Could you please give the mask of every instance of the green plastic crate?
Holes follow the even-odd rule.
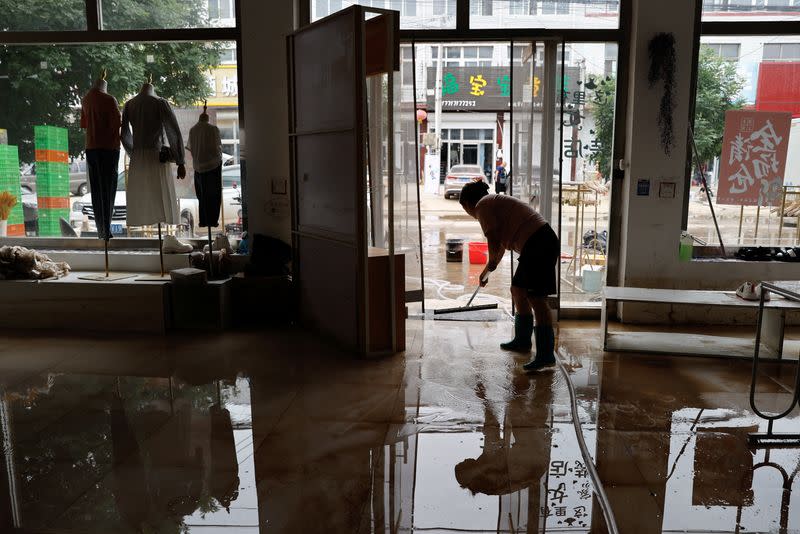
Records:
[[[39,237],[61,237],[61,225],[60,220],[63,216],[64,220],[69,220],[69,209],[58,208],[56,209],[42,209],[38,210],[38,221]]]
[[[36,167],[36,189],[38,197],[68,197],[70,192],[69,183],[69,168],[67,164],[50,162],[37,162]]]
[[[35,150],[54,150],[68,152],[68,129],[50,126],[34,126]]]
[[[23,224],[24,220],[20,182],[20,173],[19,166],[18,147],[14,145],[0,145],[0,191],[6,191],[12,193],[17,199],[17,203],[9,215],[8,224],[11,225]]]

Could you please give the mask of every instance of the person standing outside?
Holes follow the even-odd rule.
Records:
[[[488,194],[489,186],[484,181],[468,183],[461,189],[460,202],[466,213],[478,220],[488,241],[489,256],[486,266],[480,276],[480,283],[483,288],[488,281],[488,275],[496,269],[507,250],[512,250],[519,255],[517,268],[512,279],[511,292],[516,311],[514,326],[514,340],[501,344],[501,349],[519,352],[529,352],[532,347],[531,335],[535,332],[536,356],[522,367],[527,371],[535,371],[555,364],[555,337],[552,320],[552,313],[547,303],[547,296],[557,293],[556,267],[560,254],[560,246],[558,238],[543,216],[518,199],[505,195]],[[534,315],[537,324],[534,330]]]
[[[497,165],[494,173],[495,189],[495,193],[498,194],[504,193],[507,191],[507,187],[508,177],[506,163],[502,160],[500,160]]]

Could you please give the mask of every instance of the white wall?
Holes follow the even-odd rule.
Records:
[[[652,2],[644,0],[633,0],[633,31],[631,42],[629,93],[627,116],[627,135],[626,160],[629,164],[625,174],[623,205],[621,276],[625,286],[661,287],[670,285],[678,262],[678,240],[681,228],[682,200],[684,193],[684,172],[689,108],[693,34],[694,2],[690,0],[676,0],[672,2]],[[657,121],[660,102],[663,92],[661,84],[650,90],[647,78],[649,65],[648,46],[651,39],[660,32],[674,33],[677,69],[675,83],[675,107],[673,115],[674,143],[670,155],[666,155],[661,147]],[[658,199],[659,184],[662,180],[676,182],[675,199]],[[649,197],[637,196],[637,181],[647,179],[651,180]]]
[[[708,262],[680,262],[678,258],[678,244],[682,223],[682,199],[685,192],[684,181],[688,119],[692,54],[694,2],[690,0],[677,0],[670,2],[652,2],[645,0],[634,0],[632,45],[627,120],[626,160],[628,164],[625,174],[621,244],[621,285],[637,287],[714,289],[734,289],[744,280],[800,279],[800,265],[784,263],[718,261]],[[660,87],[650,89],[647,82],[649,40],[659,32],[671,32],[675,35],[677,63],[674,122],[675,143],[670,157],[660,147],[657,115],[662,91]],[[733,314],[719,314],[709,317],[701,310],[697,313],[681,314],[681,319],[726,322],[734,318]],[[675,181],[676,192],[674,200],[658,198],[659,183],[663,181]],[[669,321],[677,318],[665,308],[648,310],[647,317],[650,321]],[[651,179],[650,194],[647,198],[636,195],[638,179]],[[626,313],[626,320],[635,319],[641,308],[627,305],[625,309],[637,313]]]
[[[247,204],[250,234],[262,233],[291,242],[291,220],[289,195],[276,195],[271,193],[273,181],[278,184],[289,181],[288,108],[286,69],[286,37],[294,28],[294,2],[290,0],[265,1],[261,0],[242,0],[241,5],[243,84],[244,126],[241,136],[244,156],[247,162]]]

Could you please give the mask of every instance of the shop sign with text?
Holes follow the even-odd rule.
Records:
[[[788,112],[772,112],[745,110],[733,110],[726,113],[717,198],[718,204],[773,206],[778,205],[781,200],[792,114]]]
[[[522,68],[515,68],[513,79],[513,96],[512,92],[512,76],[509,67],[445,67],[442,71],[441,98],[442,96],[442,111],[504,111],[510,109],[512,95],[515,101],[515,108],[533,103],[534,109],[542,109],[544,85],[539,76],[533,76]],[[573,95],[581,90],[579,79],[580,72],[578,68],[567,67],[565,71],[563,87],[565,102],[569,101]],[[436,67],[429,67],[427,71],[427,104],[430,110],[435,107]],[[556,104],[561,103],[557,93]]]

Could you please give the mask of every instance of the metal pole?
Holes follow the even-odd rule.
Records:
[[[761,206],[759,204],[757,207],[756,217],[756,221],[754,233],[754,244],[758,245],[757,244],[758,233],[760,220],[760,210]]]
[[[213,273],[213,252],[212,233],[211,226],[208,226],[208,235],[209,257],[209,276],[212,280],[214,276]],[[224,223],[224,218],[223,221]]]
[[[164,265],[163,250],[163,240],[162,235],[161,224],[159,221],[158,226],[158,234],[159,246],[160,268],[160,273],[162,277],[165,275]]]
[[[742,242],[742,229],[743,217],[743,213],[744,205],[740,206],[740,217],[738,231],[738,237],[737,241],[740,245]]]
[[[799,241],[800,243],[800,218],[799,216],[796,224],[797,228],[797,241]]]
[[[510,156],[511,164],[511,170],[507,177],[507,194],[514,197],[513,188],[514,177],[517,173],[517,165],[519,158],[515,162],[514,132],[515,128],[514,121],[514,39],[510,39],[509,77],[510,86],[509,109],[509,126],[506,130],[508,138],[508,152],[512,155]],[[514,274],[514,251],[510,250],[510,263],[511,277],[513,280]],[[514,301],[512,298],[512,315],[516,315],[516,310]],[[507,152],[503,151],[504,158],[508,160]],[[504,135],[503,143],[506,144],[506,136]]]
[[[598,218],[598,213],[599,195],[596,189],[594,192],[594,228],[595,242],[592,247],[593,252],[592,259],[592,270],[594,270],[594,265],[596,264],[597,248],[597,244],[599,244],[599,236],[597,232]]]
[[[699,153],[696,146],[694,133],[691,124],[689,127],[690,137],[693,151],[695,155],[696,164],[705,190],[709,206],[715,226],[723,256],[726,256],[726,253],[718,222],[715,213],[708,185],[701,167]]]
[[[105,271],[105,276],[109,278],[109,266],[108,245],[108,236],[104,241],[104,249]]]
[[[437,64],[435,90],[435,130],[439,142],[437,143],[436,150],[441,159],[441,147],[442,131],[441,127],[442,119],[442,87],[443,47],[441,43],[439,43],[437,51]],[[436,192],[438,192],[439,188],[439,184],[437,184]]]
[[[782,232],[785,212],[786,199],[787,193],[787,189],[784,184],[782,194],[782,199],[780,211],[779,225],[778,234],[778,242],[780,246],[780,241],[782,236]]]
[[[419,128],[420,124],[416,118],[417,87],[416,70],[416,46],[415,41],[412,41],[412,73],[413,95],[413,109],[415,129],[415,141],[414,145],[415,149],[416,184],[417,206],[417,221],[419,245],[420,265],[420,272],[422,296],[422,312],[425,313],[425,296],[423,242],[421,227],[421,211],[420,192],[421,182],[420,178],[419,143]]]
[[[390,308],[391,349],[392,353],[396,353],[398,344],[397,333],[397,312],[396,308],[397,288],[395,257],[394,198],[394,171],[395,167],[394,126],[394,72],[389,69],[387,84],[387,138],[388,193],[388,251],[390,296],[389,300]],[[405,292],[405,280],[403,280],[403,295]]]
[[[564,92],[565,62],[565,49],[566,43],[563,36],[561,40],[560,69],[560,77],[561,81],[560,85],[559,105],[559,147],[558,152],[559,156],[558,191],[558,214],[559,240],[562,236],[563,198],[563,150],[564,130],[563,126],[564,112]],[[561,298],[561,262],[559,254],[559,259],[557,263],[558,269],[558,275],[557,279],[558,283],[558,314],[557,319],[560,318]]]

